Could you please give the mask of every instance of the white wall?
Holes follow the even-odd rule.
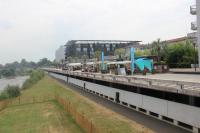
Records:
[[[61,46],[56,50],[55,54],[55,58],[56,62],[60,62],[65,59],[65,46]]]

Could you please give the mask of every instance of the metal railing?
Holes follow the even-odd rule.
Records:
[[[195,22],[191,22],[191,30],[197,30],[197,23]]]
[[[192,15],[196,15],[197,11],[196,10],[196,5],[192,5],[191,7],[190,5],[190,12]]]
[[[116,75],[109,74],[91,73],[85,72],[69,71],[52,69],[48,69],[48,71],[50,71],[60,73],[64,73],[66,74],[78,76],[92,78],[106,81],[119,83],[128,85],[132,85],[136,86],[149,88],[159,90],[169,91],[172,92],[181,93],[189,95],[200,96],[200,83],[190,82],[182,81],[166,80],[158,79],[154,79],[139,77],[130,76]]]

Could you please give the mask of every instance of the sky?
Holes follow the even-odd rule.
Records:
[[[0,64],[3,64],[15,61],[19,61],[23,58],[29,61],[37,61],[45,56],[51,60],[55,59],[55,51],[60,45],[64,45],[68,40],[79,39],[90,39],[88,40],[96,39],[113,40],[111,39],[120,40],[139,40],[144,42],[142,43],[148,43],[159,38],[162,40],[185,36],[190,32],[190,22],[195,20],[195,16],[190,15],[189,9],[190,5],[194,4],[194,0],[0,0]]]

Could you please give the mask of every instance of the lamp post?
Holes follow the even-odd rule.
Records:
[[[195,46],[196,48],[196,43],[193,43],[194,49],[194,61],[195,73],[196,71],[196,51]]]

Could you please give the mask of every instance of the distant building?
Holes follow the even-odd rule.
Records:
[[[55,54],[55,58],[56,62],[60,62],[64,60],[65,60],[65,46],[61,46],[56,50]]]
[[[132,46],[138,46],[140,41],[130,41],[112,40],[72,40],[67,42],[65,52],[65,59],[66,59],[71,56],[72,57],[77,57],[81,58],[84,55],[86,55],[89,59],[94,57],[94,53],[97,51],[102,51],[102,48],[104,51],[104,55],[106,56],[110,55],[114,55],[114,53],[115,49],[122,48],[124,48],[131,45]]]

